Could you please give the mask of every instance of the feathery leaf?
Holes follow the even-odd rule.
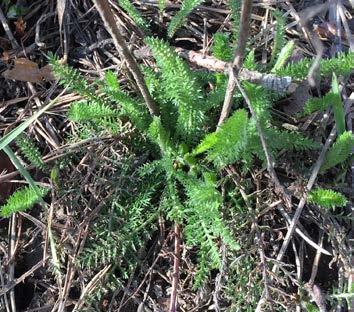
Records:
[[[310,203],[318,205],[324,208],[328,208],[342,207],[346,205],[348,201],[347,200],[342,194],[334,191],[332,190],[319,188],[311,191],[308,196],[308,200]]]
[[[31,208],[34,204],[38,203],[41,199],[43,197],[48,193],[49,189],[41,187],[37,187],[37,191],[30,187],[23,187],[10,196],[5,205],[0,207],[0,214],[5,217],[9,217],[12,214],[18,212],[25,211]],[[38,192],[39,194],[41,196],[38,196]]]
[[[346,131],[339,136],[336,141],[326,154],[324,162],[321,167],[321,172],[323,172],[339,164],[344,162],[351,155],[352,149],[354,146],[354,136],[350,131]]]
[[[205,0],[183,0],[180,10],[177,13],[172,19],[168,27],[168,35],[171,39],[175,33],[183,24],[185,21],[187,17],[192,11],[194,9]]]

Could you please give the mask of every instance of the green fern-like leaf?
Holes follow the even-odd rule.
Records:
[[[145,31],[148,31],[149,26],[147,22],[142,16],[141,14],[136,7],[132,4],[130,0],[118,0],[119,5],[124,9],[133,20],[136,24],[139,27]]]
[[[170,151],[171,147],[170,141],[170,137],[166,130],[164,128],[159,117],[154,117],[152,123],[151,123],[148,131],[151,139],[157,144],[158,144],[160,148],[163,153],[167,153]]]
[[[255,58],[255,49],[252,49],[246,56],[243,65],[246,69],[253,70],[257,70],[257,66]]]
[[[212,51],[213,56],[221,60],[226,61],[230,61],[232,60],[233,52],[230,46],[229,45],[229,35],[225,33],[217,33],[213,36],[214,42],[211,49]]]
[[[179,58],[175,52],[165,42],[150,37],[145,40],[151,49],[161,73],[161,87],[164,93],[165,100],[170,100],[175,106],[178,111],[178,115],[176,125],[176,136],[182,138],[187,142],[192,142],[198,139],[198,133],[201,129],[205,119],[202,102],[201,100],[203,96],[200,85],[197,82],[196,78],[183,60]],[[171,114],[171,110],[163,106],[161,108],[162,119],[167,118]],[[175,127],[172,124],[171,130]],[[170,127],[171,125],[165,125]]]
[[[345,115],[340,93],[337,78],[335,74],[333,74],[332,83],[332,92],[335,96],[333,99],[332,107],[333,107],[334,118],[335,120],[337,132],[340,136],[345,130]]]
[[[12,214],[18,212],[25,211],[33,207],[37,203],[48,193],[49,189],[40,187],[37,187],[37,191],[30,187],[25,187],[18,190],[13,194],[10,197],[7,201],[6,204],[0,207],[0,214],[4,217],[8,217]]]
[[[76,102],[72,103],[68,112],[68,118],[73,121],[78,123],[82,128],[79,134],[84,137],[89,136],[92,131],[99,133],[103,132],[108,131],[112,133],[117,133],[119,129],[119,125],[117,122],[119,114],[118,111],[113,109],[106,104],[99,102],[90,102],[83,100]]]
[[[326,95],[320,98],[310,98],[306,103],[304,109],[304,113],[306,114],[310,114],[317,111],[324,111],[330,107],[332,103],[336,100],[337,96],[332,92],[328,92]]]
[[[270,128],[265,130],[266,139],[268,143],[272,150],[280,150],[284,149],[289,150],[298,150],[296,151],[306,150],[319,149],[319,144],[297,132],[283,131],[277,130],[279,129]]]
[[[233,238],[230,231],[222,220],[220,210],[222,199],[221,194],[217,191],[215,183],[216,178],[214,174],[210,173],[206,173],[204,177],[204,182],[198,179],[194,179],[181,175],[176,176],[184,186],[188,197],[186,216],[187,222],[184,231],[188,245],[199,247],[199,269],[195,281],[195,287],[199,286],[201,281],[210,273],[210,270],[219,268],[221,263],[220,259],[220,255],[215,241],[220,238],[234,250],[238,250],[239,246]]]
[[[143,100],[136,99],[130,96],[124,92],[120,89],[118,81],[114,73],[110,72],[107,72],[103,83],[101,83],[101,88],[104,93],[111,101],[117,103],[119,108],[116,110],[112,110],[113,114],[122,116],[123,115],[127,116],[138,129],[143,131],[147,129],[151,120],[148,110],[144,104]]]
[[[73,68],[66,64],[62,64],[54,55],[50,54],[49,56],[49,62],[56,78],[58,78],[60,84],[75,92],[76,92],[89,100],[93,102],[101,103],[103,99],[96,95],[95,90],[79,72],[79,71]]]
[[[165,10],[166,6],[166,0],[160,0],[158,1],[159,7],[159,12],[160,14]]]
[[[83,101],[79,101],[72,104],[69,110],[68,116],[70,120],[78,122],[95,121],[99,121],[105,119],[105,118],[116,117],[118,116],[118,112],[106,105],[101,103],[90,103],[84,100]]]
[[[338,137],[336,141],[327,153],[323,164],[321,167],[321,172],[323,172],[341,163],[342,163],[350,157],[352,150],[354,146],[354,135],[349,131],[343,133]]]
[[[144,78],[149,91],[151,95],[155,98],[159,96],[159,92],[158,92],[160,87],[159,84],[159,78],[157,73],[151,68],[146,66],[142,66],[141,68],[144,75]]]
[[[180,10],[177,13],[172,19],[168,27],[168,35],[171,39],[175,33],[183,24],[185,21],[187,17],[192,11],[194,9],[200,4],[204,1],[202,0],[183,0]]]
[[[288,42],[287,43],[287,44],[283,47],[279,53],[275,63],[271,71],[273,73],[275,73],[285,66],[286,63],[291,56],[294,50],[295,46],[295,42],[292,40]]]
[[[16,138],[16,144],[18,145],[22,152],[32,165],[39,169],[44,170],[45,169],[45,165],[42,159],[41,154],[38,148],[33,141],[29,138],[22,134]]]
[[[236,0],[238,1],[228,1],[228,5],[230,9],[231,13],[231,20],[232,38],[234,43],[236,43],[239,37],[240,19],[241,9],[241,5],[242,1]]]
[[[235,112],[217,131],[207,135],[196,148],[193,153],[195,155],[208,151],[208,159],[214,161],[218,166],[222,167],[235,161],[238,157],[239,152],[247,141],[247,131],[248,119],[247,112],[243,109]]]
[[[259,121],[263,127],[268,127],[271,121],[270,108],[272,107],[272,103],[270,94],[263,87],[247,82],[243,82],[244,88],[249,98]]]
[[[354,66],[354,52],[345,54],[341,54],[334,58],[330,59],[322,59],[320,63],[320,75],[326,77],[331,76],[334,72],[337,76],[340,75],[347,75],[351,73]],[[277,75],[284,76],[290,76],[294,79],[302,80],[306,78],[313,61],[310,59],[306,58],[298,62],[290,64],[283,68],[278,69],[276,72]]]
[[[284,46],[285,38],[285,19],[280,11],[276,10],[272,13],[275,18],[277,23],[276,23],[274,39],[273,43],[273,47],[271,57],[271,64],[274,64],[276,58],[283,47]]]
[[[308,200],[309,202],[320,206],[324,208],[329,208],[342,207],[346,205],[348,201],[347,200],[342,194],[334,191],[332,190],[319,188],[311,191],[308,196]]]

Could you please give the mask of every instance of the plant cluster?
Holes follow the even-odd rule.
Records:
[[[49,56],[51,66],[60,83],[70,90],[81,95],[84,99],[71,104],[67,117],[78,126],[80,138],[108,135],[115,137],[131,125],[135,130],[133,137],[137,144],[131,143],[134,156],[144,156],[144,163],[138,169],[133,158],[125,157],[123,162],[110,155],[111,166],[116,166],[116,175],[110,177],[109,186],[113,191],[107,199],[99,217],[93,224],[83,252],[78,261],[78,266],[94,270],[107,265],[111,265],[109,282],[101,290],[101,294],[108,288],[118,286],[122,281],[113,278],[118,275],[123,279],[127,279],[139,263],[139,250],[144,249],[144,243],[156,229],[156,219],[161,218],[181,226],[186,246],[198,251],[198,270],[194,277],[194,287],[198,288],[217,270],[222,268],[221,246],[226,246],[229,252],[236,254],[244,245],[232,225],[238,217],[237,226],[250,232],[249,224],[253,222],[255,211],[250,211],[238,189],[228,184],[223,172],[235,163],[244,176],[251,175],[254,165],[265,167],[266,157],[254,116],[250,114],[239,93],[234,94],[232,114],[221,126],[217,127],[217,118],[227,85],[227,76],[219,73],[202,73],[194,71],[181,59],[167,42],[153,37],[146,37],[145,42],[151,50],[156,63],[156,68],[141,67],[147,87],[160,111],[160,116],[151,116],[141,97],[133,95],[120,85],[116,73],[108,71],[103,79],[90,83],[75,69],[58,61],[53,55]],[[354,142],[354,135],[345,129],[344,110],[339,91],[337,76],[349,74],[353,67],[353,54],[348,53],[332,59],[322,59],[320,66],[320,75],[328,77],[333,73],[331,91],[321,98],[312,98],[306,104],[303,114],[317,113],[329,109],[333,111],[338,136],[326,155],[319,174],[324,173],[346,163],[350,158]],[[279,127],[272,113],[273,104],[283,96],[243,80],[242,85],[254,110],[271,154],[276,156],[282,151],[297,153],[303,150],[316,155],[321,145],[300,131],[288,131]],[[244,63],[244,67],[299,80],[305,79],[312,61],[305,59],[295,64],[286,64],[294,48],[294,42],[283,43],[285,19],[280,12],[274,12],[276,33],[270,61],[265,67],[256,62],[254,50],[249,52]],[[231,266],[227,293],[249,310],[254,310],[255,302],[246,302],[239,294],[244,291],[260,296],[262,290],[257,287],[248,287],[242,277],[249,274],[255,282],[260,280],[254,252],[249,252]],[[232,34],[216,33],[212,50],[214,57],[226,61],[231,61],[238,30],[239,2],[231,1],[232,23]],[[29,187],[17,191],[0,210],[3,216],[28,209],[46,195],[47,189]],[[325,208],[344,207],[347,203],[345,196],[332,190],[319,187],[308,194],[308,203]],[[21,135],[16,142],[22,152],[32,165],[41,170],[47,170],[34,143]],[[169,24],[168,35],[172,37],[190,12],[203,1],[197,0],[184,0],[180,10]],[[148,25],[134,6],[127,0],[118,1],[138,26],[148,33]],[[122,188],[122,177],[126,177]],[[161,10],[165,7],[160,0]]]
[[[215,74],[204,77],[195,73],[177,55],[167,43],[158,39],[149,37],[145,41],[152,51],[157,65],[156,69],[143,68],[147,86],[159,106],[160,116],[151,117],[141,98],[131,96],[122,90],[114,73],[108,72],[104,80],[97,82],[94,91],[74,69],[61,65],[52,57],[51,62],[56,74],[65,86],[85,96],[86,100],[72,104],[68,117],[79,124],[93,123],[109,131],[118,132],[120,128],[114,129],[118,119],[128,118],[142,137],[155,143],[155,147],[149,147],[143,153],[159,155],[142,167],[141,176],[154,182],[148,184],[140,195],[144,197],[149,193],[149,204],[159,208],[157,213],[182,226],[187,245],[198,247],[199,253],[199,270],[195,278],[195,286],[199,286],[212,270],[220,267],[221,263],[219,249],[221,241],[235,251],[240,248],[240,244],[228,226],[228,221],[223,218],[221,211],[224,204],[220,189],[220,170],[231,164],[238,163],[247,171],[256,159],[266,160],[254,120],[244,108],[237,108],[220,128],[214,129],[212,117],[220,103],[215,95],[220,90],[225,90],[226,79]],[[271,151],[275,154],[283,149],[298,151],[318,148],[318,144],[298,132],[285,131],[276,127],[272,121],[271,107],[276,95],[259,86],[244,81],[243,85],[257,114]],[[94,256],[86,256],[86,264],[109,261],[117,256],[120,245],[115,238],[98,226],[97,237],[103,236],[101,247],[94,247],[88,254],[93,252]],[[330,168],[344,161],[349,155],[348,150],[344,150],[353,137],[350,133],[343,133],[327,155],[323,170]],[[346,200],[330,191],[316,192],[310,197],[310,201],[325,207],[343,205]],[[136,216],[145,224],[148,217],[135,209],[133,204],[128,215],[124,216],[128,232],[133,232],[140,227],[133,222]],[[224,58],[220,54],[226,43],[225,37],[216,38],[213,50],[219,58]],[[119,208],[126,204],[113,204],[115,218],[122,217]],[[207,91],[204,87],[206,80],[215,85],[214,91]],[[104,247],[113,239],[116,247],[112,249]],[[134,244],[130,239],[124,239],[125,245]],[[108,249],[110,254],[104,255]]]

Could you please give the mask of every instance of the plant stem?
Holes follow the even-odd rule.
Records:
[[[246,45],[250,26],[250,21],[252,6],[252,0],[244,0],[242,5],[239,38],[237,47],[235,53],[233,63],[229,70],[229,78],[226,92],[223,106],[218,125],[219,128],[229,114],[231,109],[232,101],[233,94],[236,83],[235,79],[237,76],[242,64],[245,52]]]
[[[181,242],[181,227],[180,225],[176,223],[174,231],[175,231],[175,242],[174,263],[174,267],[172,283],[172,287],[169,312],[176,312],[177,310],[177,292],[179,277],[180,256],[181,248],[180,246]]]
[[[148,90],[144,79],[140,69],[135,59],[132,55],[127,46],[125,40],[121,34],[118,28],[112,11],[107,0],[93,0],[94,3],[102,19],[107,30],[111,34],[114,43],[118,51],[121,55],[121,58],[127,62],[128,69],[129,69],[133,76],[149,110],[151,115],[155,116],[159,116],[159,110],[157,106],[151,96]]]

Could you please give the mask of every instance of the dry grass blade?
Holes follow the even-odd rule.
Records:
[[[62,30],[63,22],[66,6],[66,4],[67,0],[57,0],[57,10],[59,26],[60,31]]]

